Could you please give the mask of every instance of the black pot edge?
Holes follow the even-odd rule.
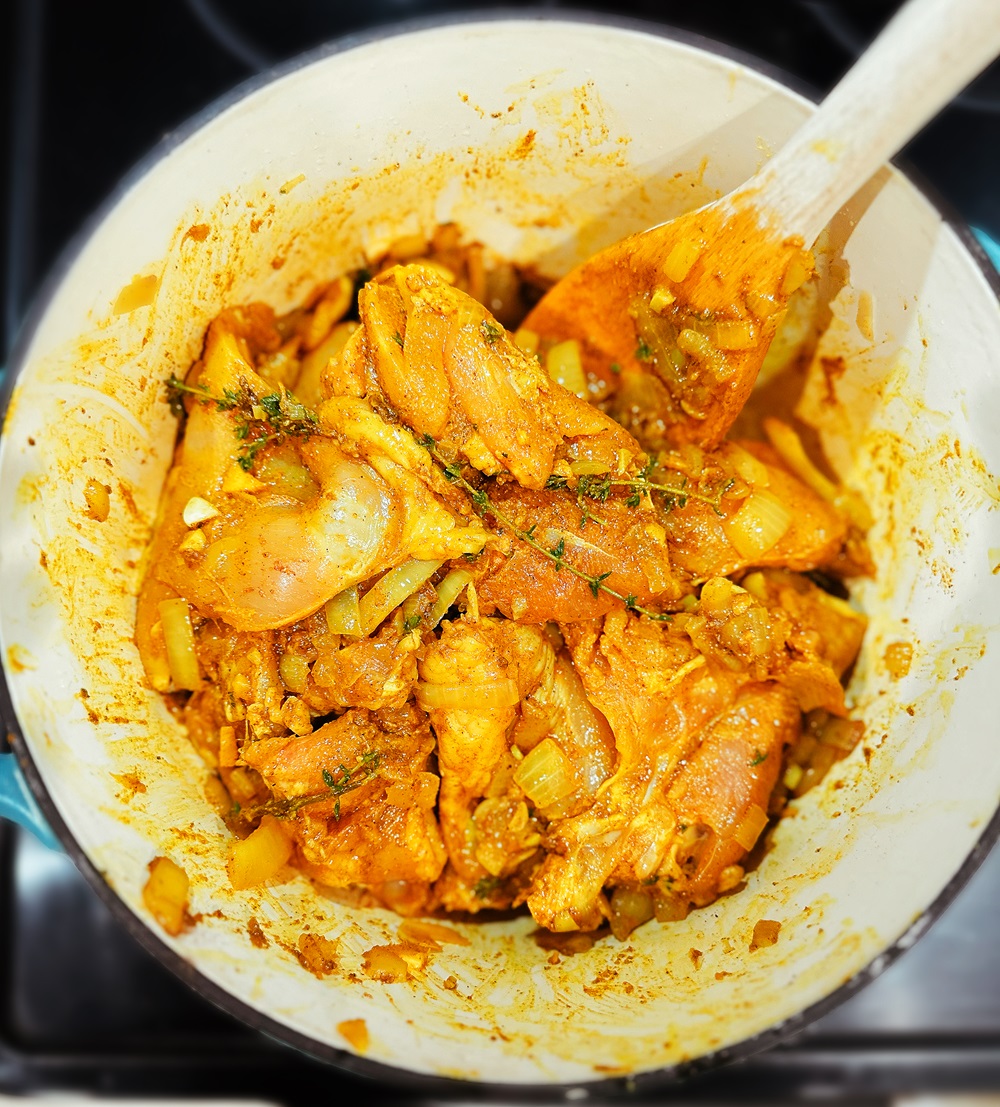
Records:
[[[942,914],[974,874],[1000,837],[1000,807],[994,814],[965,860],[935,899],[897,940],[829,995],[773,1027],[734,1044],[669,1067],[627,1076],[554,1084],[510,1084],[483,1082],[418,1073],[373,1061],[316,1041],[259,1012],[207,978],[163,941],[117,895],[74,838],[51,799],[22,736],[3,673],[0,682],[0,710],[15,754],[41,809],[77,867],[117,919],[140,945],[199,995],[253,1029],[344,1071],[394,1087],[485,1100],[507,1099],[546,1100],[651,1092],[775,1047],[845,1002],[893,964]],[[560,10],[555,18],[539,12],[501,9],[411,20],[345,36],[252,76],[171,131],[138,162],[70,241],[41,287],[21,327],[11,353],[11,363],[0,391],[0,428],[5,421],[13,389],[32,338],[61,281],[85,245],[124,195],[156,164],[200,128],[250,94],[280,78],[330,56],[394,36],[451,25],[515,20],[527,22],[554,21],[605,25],[666,38],[737,62],[811,101],[819,100],[815,90],[776,67],[736,48],[693,33],[641,20],[597,13]],[[967,224],[902,159],[892,159],[963,242],[1000,301],[1000,276]]]

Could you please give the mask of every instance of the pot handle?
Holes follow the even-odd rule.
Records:
[[[973,232],[995,268],[1000,272],[1000,244],[995,240],[985,231],[979,228],[973,227]]]
[[[28,830],[43,844],[54,850],[62,850],[61,845],[48,824],[28,786],[15,755],[11,753],[2,753],[0,757],[0,815]]]

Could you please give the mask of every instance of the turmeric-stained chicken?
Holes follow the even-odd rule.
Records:
[[[671,445],[655,432],[657,413],[632,406],[589,382],[572,342],[544,343],[525,330],[507,331],[481,300],[513,327],[529,298],[515,271],[444,227],[413,264],[386,264],[359,289],[345,277],[319,289],[307,306],[281,318],[261,304],[229,309],[211,325],[201,359],[169,389],[183,425],[137,603],[136,639],[151,686],[167,695],[212,772],[209,789],[258,883],[279,878],[287,860],[314,880],[407,915],[521,907],[550,931],[610,929],[620,938],[648,919],[672,921],[740,886],[768,823],[856,744],[862,726],[848,718],[843,685],[859,650],[866,623],[844,598],[843,577],[868,571],[863,504],[817,469],[792,426],[766,419],[768,440]]]

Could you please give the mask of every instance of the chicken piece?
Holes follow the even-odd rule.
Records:
[[[259,773],[280,803],[289,804],[288,824],[311,873],[332,886],[390,881],[434,881],[440,874],[446,858],[434,813],[438,781],[427,765],[435,742],[419,711],[411,706],[395,712],[371,713],[354,709],[309,735],[263,739],[243,744],[242,761]],[[295,805],[305,797],[324,797],[299,807]]]
[[[510,483],[494,489],[491,499],[521,531],[530,531],[537,542],[549,550],[561,545],[568,563],[624,596],[632,595],[639,604],[660,609],[681,597],[686,588],[672,572],[665,531],[652,509],[626,506],[625,498],[617,495],[599,503],[577,499],[571,491],[532,491]],[[514,541],[509,555],[494,546],[476,564],[477,588],[482,601],[496,606],[506,617],[529,623],[570,622],[598,618],[622,603],[566,569],[557,569],[554,562],[523,542]]]
[[[417,651],[421,642],[414,635],[400,635],[398,626],[389,620],[377,633],[367,638],[337,642],[321,641],[315,662],[310,671],[308,684],[302,698],[319,713],[327,713],[349,707],[359,707],[374,711],[389,706],[401,707],[412,694],[417,678]]]
[[[463,880],[473,884],[492,875],[477,857],[474,814],[497,773],[504,768],[508,753],[507,732],[518,716],[518,702],[540,683],[547,654],[552,648],[538,628],[521,626],[500,619],[484,618],[477,622],[463,621],[443,623],[441,637],[429,645],[419,665],[420,676],[430,690],[418,693],[418,699],[427,709],[437,741],[437,753],[442,782],[439,808],[441,828],[451,864]],[[442,688],[458,697],[463,707],[433,706]],[[477,695],[484,700],[477,706]]]
[[[754,594],[770,609],[783,611],[791,621],[791,631],[788,637],[788,646],[801,654],[814,654],[829,665],[838,678],[842,678],[857,658],[867,625],[867,618],[851,607],[847,601],[829,593],[804,576],[779,569],[764,569],[743,579],[743,586]]]
[[[388,405],[416,434],[452,443],[470,464],[488,476],[507,471],[525,488],[542,489],[560,460],[604,466],[605,471],[625,472],[643,453],[633,438],[605,414],[552,381],[535,358],[524,353],[482,305],[448,283],[432,268],[410,265],[388,269],[366,284],[358,299],[363,330],[351,338],[343,357],[354,371],[331,374],[331,388],[345,389],[344,380],[356,382],[358,367],[364,366],[366,394],[375,407]]]
[[[428,453],[405,428],[391,424],[373,410],[367,401],[350,397],[339,397],[327,401],[320,409],[320,423],[325,432],[334,434],[343,448],[357,455],[397,492],[403,507],[398,544],[412,557],[422,560],[447,560],[481,550],[490,534],[473,513],[466,496],[454,488],[432,462]]]
[[[151,551],[152,574],[140,597],[139,642],[146,650],[151,680],[160,669],[154,652],[156,608],[167,586],[208,617],[222,619],[238,630],[255,631],[280,627],[309,616],[340,591],[412,558],[445,559],[480,550],[487,535],[479,522],[452,513],[404,463],[384,456],[375,465],[357,457],[328,435],[293,436],[277,446],[264,445],[252,457],[257,474],[280,468],[286,478],[276,484],[245,472],[240,462],[242,411],[217,402],[196,400],[190,407],[185,435],[167,484],[162,513]],[[226,313],[211,326],[197,386],[214,398],[240,393],[260,399],[274,394],[271,386],[254,372],[247,353],[247,340],[236,328],[239,317]],[[183,519],[192,504],[199,510],[196,518]]]
[[[778,683],[752,684],[741,687],[733,704],[706,728],[699,745],[671,786],[667,799],[678,820],[678,832],[669,852],[658,871],[673,894],[701,906],[719,896],[724,870],[740,861],[754,844],[766,824],[768,801],[781,771],[783,748],[794,743],[801,729],[801,714],[792,694]]]
[[[840,678],[847,665],[831,665],[830,657],[843,651],[843,645],[858,647],[864,624],[843,602],[827,596],[804,578],[772,569],[748,575],[752,591],[722,577],[713,577],[703,585],[698,604],[692,610],[676,617],[677,626],[687,633],[699,650],[727,667],[746,672],[756,680],[777,679],[794,695],[803,713],[819,707],[838,715],[845,714],[844,690]],[[830,652],[824,645],[823,629],[831,634]],[[769,588],[768,574],[776,574],[776,582]]]
[[[592,806],[583,812],[550,824],[546,840],[547,856],[525,899],[536,922],[552,930],[592,929],[600,924],[608,910],[601,891],[610,879],[641,883],[657,872],[675,832],[677,818],[665,799],[667,788],[706,725],[728,705],[745,676],[707,662],[684,633],[621,611],[607,616],[602,626],[584,623],[563,626],[566,643],[589,700],[601,712],[613,731],[617,754],[614,774],[603,783]]]
[[[727,442],[710,458],[722,471],[738,479],[749,492],[746,496],[722,495],[717,508],[691,497],[683,507],[673,509],[663,517],[672,564],[698,579],[728,575],[750,566],[776,566],[805,572],[834,562],[842,550],[847,533],[847,522],[839,512],[780,465],[769,447],[747,443],[741,446]]]
[[[641,888],[655,881],[684,903],[706,904],[727,888],[726,881],[766,824],[768,799],[781,769],[783,748],[798,737],[801,715],[793,693],[776,682],[757,683],[698,654],[681,633],[631,618],[623,623],[611,616],[599,638],[590,627],[567,627],[567,640],[589,697],[601,707],[625,756],[590,808],[567,819],[553,821],[546,836],[547,856],[525,898],[536,922],[553,930],[591,929],[599,925],[610,910],[601,890],[607,886]]]
[[[772,622],[783,620],[785,627],[785,649],[779,662],[772,666],[771,673],[793,692],[803,713],[819,708],[838,716],[847,715],[842,679],[857,657],[868,621],[845,601],[824,591],[803,576],[778,569],[768,569],[748,575],[742,583],[769,611]]]

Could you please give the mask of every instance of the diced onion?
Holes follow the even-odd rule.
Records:
[[[422,586],[442,565],[443,561],[431,561],[411,560],[384,574],[379,580],[359,601],[360,622],[362,635],[367,636],[382,622],[385,617]]]
[[[238,752],[234,726],[224,725],[219,728],[219,752],[218,757],[220,767],[227,768],[236,767]]]
[[[110,487],[94,479],[87,479],[83,491],[84,499],[87,505],[87,514],[96,521],[102,522],[107,519],[110,511]]]
[[[257,829],[245,839],[234,844],[227,866],[227,870],[232,888],[239,890],[256,887],[276,875],[288,860],[292,852],[292,843],[281,827],[279,821],[272,816],[264,815]]]
[[[713,363],[717,360],[718,354],[716,349],[706,336],[691,328],[685,328],[678,334],[677,345],[679,350],[704,362]]]
[[[752,953],[757,949],[767,947],[776,944],[781,928],[781,923],[773,920],[759,920],[754,926],[751,943],[749,948]]]
[[[282,655],[279,662],[279,673],[283,684],[290,691],[297,694],[304,692],[307,688],[309,673],[309,661],[303,654],[287,652]]]
[[[325,612],[328,628],[331,633],[349,635],[358,637],[362,635],[357,586],[352,586],[338,594],[328,601],[325,607]]]
[[[400,983],[408,979],[410,972],[408,965],[399,952],[399,947],[386,945],[372,947],[363,954],[362,969],[369,978],[374,979],[382,983]]]
[[[723,350],[738,351],[752,348],[756,343],[758,335],[757,327],[749,320],[733,320],[717,323],[713,329],[713,336],[716,346]]]
[[[176,688],[193,691],[199,688],[201,683],[193,630],[188,603],[182,596],[160,601],[158,608],[171,677]]]
[[[720,874],[717,886],[717,891],[721,894],[731,890],[741,883],[745,876],[745,872],[741,865],[734,864],[725,867]]]
[[[144,904],[164,930],[173,937],[179,935],[184,928],[188,901],[189,880],[184,870],[166,856],[157,856],[149,865],[150,876],[142,891]]]
[[[653,291],[650,301],[650,306],[651,310],[657,313],[661,313],[668,307],[674,303],[676,299],[675,295],[668,289],[664,287],[658,287]]]
[[[536,806],[542,808],[558,802],[574,791],[577,785],[571,762],[552,738],[545,738],[528,753],[518,767],[513,779]]]
[[[435,628],[461,593],[473,579],[472,574],[466,569],[453,569],[445,577],[437,587],[437,599],[430,612],[429,623],[431,628]]]
[[[458,709],[472,712],[499,709],[516,706],[521,701],[516,682],[508,678],[493,682],[450,685],[418,682],[416,686],[416,697],[421,706],[428,710],[437,709]]]
[[[801,780],[804,772],[802,766],[793,763],[788,766],[782,779],[782,784],[790,791],[794,791],[797,787]]]
[[[569,462],[570,472],[575,476],[588,475],[602,475],[609,472],[610,467],[608,463],[604,461],[587,459],[577,459]]]
[[[546,371],[551,379],[582,398],[587,397],[587,384],[583,369],[579,344],[576,340],[571,339],[551,347],[546,356]]]
[[[526,353],[533,355],[537,353],[539,345],[540,338],[538,334],[532,331],[522,327],[517,330],[513,336],[515,344]]]
[[[667,279],[675,283],[683,281],[688,275],[704,248],[701,242],[691,239],[686,239],[675,243],[668,254],[663,264],[663,272]]]
[[[773,548],[788,530],[792,523],[792,514],[776,495],[764,488],[751,492],[738,511],[723,524],[729,540],[743,558],[753,559]]]
[[[789,296],[799,288],[813,273],[815,261],[811,251],[803,250],[794,256],[790,262],[782,279],[781,288],[782,295]]]
[[[369,1047],[370,1037],[366,1022],[362,1017],[343,1021],[337,1024],[336,1029],[358,1053],[365,1053]]]
[[[222,490],[227,493],[257,493],[266,487],[264,483],[238,465],[233,463],[227,470],[223,477]]]
[[[611,897],[609,922],[613,935],[622,942],[639,926],[651,919],[654,915],[654,907],[651,895],[640,889],[632,889],[616,887]]]
[[[193,529],[187,533],[178,545],[178,549],[183,552],[197,552],[205,550],[208,544],[208,540],[204,532],[199,529]]]
[[[731,835],[743,849],[748,850],[752,849],[768,821],[767,813],[760,806],[755,804],[750,809],[744,818]]]
[[[182,512],[182,517],[186,526],[195,527],[208,520],[217,516],[219,512],[217,508],[202,497],[194,496],[188,500]]]

